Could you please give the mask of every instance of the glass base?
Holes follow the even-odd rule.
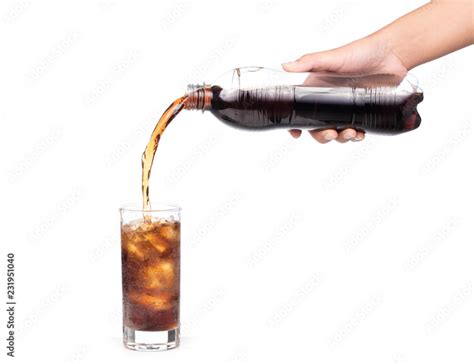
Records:
[[[123,328],[123,338],[124,346],[129,349],[139,351],[164,351],[179,347],[179,327],[171,330],[163,331],[141,331],[132,329],[125,326]]]

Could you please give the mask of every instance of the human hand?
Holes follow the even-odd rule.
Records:
[[[361,76],[377,74],[388,74],[393,75],[400,81],[404,78],[407,73],[407,69],[402,62],[397,56],[384,42],[379,40],[375,37],[370,36],[338,48],[327,51],[314,53],[305,55],[293,62],[283,64],[283,68],[289,72],[330,72],[340,74],[347,76]],[[310,135],[316,140],[321,143],[327,143],[333,139],[341,143],[349,141],[360,141],[364,139],[365,133],[351,128],[341,130],[330,129],[320,130],[313,130],[309,131]],[[298,138],[302,134],[301,130],[293,129],[289,131],[294,138]]]

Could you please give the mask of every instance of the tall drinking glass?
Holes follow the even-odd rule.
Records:
[[[121,221],[122,280],[123,290],[123,339],[125,347],[135,350],[146,351],[155,351],[168,350],[179,346],[179,333],[180,285],[180,208],[172,205],[155,205],[152,210],[143,210],[140,206],[126,205],[120,209]]]

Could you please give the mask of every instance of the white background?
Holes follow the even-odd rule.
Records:
[[[182,343],[180,349],[162,353],[136,353],[121,347],[121,289],[118,206],[127,202],[140,202],[140,156],[157,119],[168,104],[185,91],[186,83],[209,81],[235,66],[257,65],[275,68],[305,53],[332,48],[369,34],[419,5],[421,1],[372,2],[218,1],[182,2],[162,1],[38,2],[4,0],[0,9],[1,218],[1,288],[6,286],[6,253],[16,254],[16,359],[6,357],[6,312],[1,308],[1,362],[93,363],[105,362],[181,363],[186,362],[231,363],[295,362],[302,363],[472,363],[474,330],[473,298],[473,227],[472,47],[414,69],[426,96],[419,108],[423,121],[418,131],[395,137],[369,136],[361,143],[319,145],[307,135],[295,141],[284,131],[256,133],[237,131],[200,112],[182,112],[163,136],[151,180],[151,199],[182,205]]]

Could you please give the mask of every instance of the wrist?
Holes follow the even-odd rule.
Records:
[[[401,78],[405,77],[408,70],[412,67],[408,58],[404,56],[402,49],[399,48],[387,31],[386,33],[383,29],[362,39],[365,43],[369,45],[369,49],[372,54],[371,58],[378,63],[377,67],[380,72],[399,76]]]

